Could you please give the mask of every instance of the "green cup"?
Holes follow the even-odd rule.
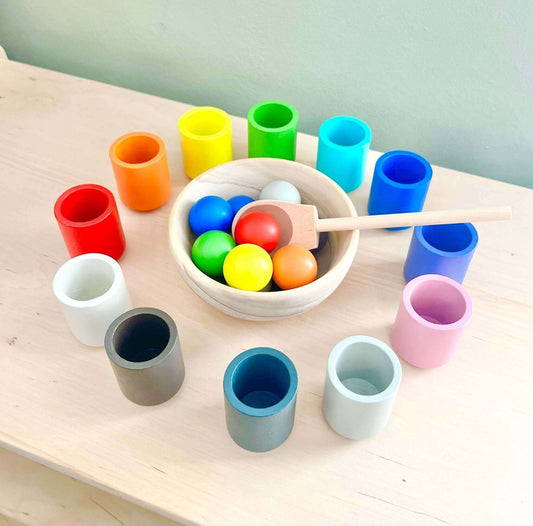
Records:
[[[248,157],[267,157],[285,159],[295,161],[296,143],[298,120],[298,112],[294,107],[282,101],[271,100],[261,102],[253,106],[248,113]]]

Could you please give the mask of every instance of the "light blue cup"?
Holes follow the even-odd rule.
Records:
[[[358,188],[363,182],[369,148],[371,140],[371,131],[367,124],[360,120],[349,116],[336,116],[325,121],[320,127],[316,168],[329,177],[342,187],[345,192],[350,192]]]

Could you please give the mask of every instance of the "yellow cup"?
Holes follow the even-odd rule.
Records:
[[[209,169],[218,165],[232,160],[231,123],[229,115],[223,110],[213,107],[198,107],[187,111],[179,118],[178,125],[180,136],[184,168],[188,177],[192,179]]]

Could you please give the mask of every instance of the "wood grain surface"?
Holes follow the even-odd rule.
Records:
[[[0,526],[122,526],[179,526],[179,524],[160,515],[135,505],[107,492],[94,488],[71,477],[30,460],[0,447]]]
[[[320,413],[327,357],[334,344],[349,335],[366,334],[390,343],[390,332],[403,286],[402,267],[412,231],[364,231],[353,265],[343,283],[328,299],[306,314],[277,322],[259,323],[233,319],[208,306],[186,286],[176,269],[168,247],[168,217],[173,201],[188,180],[183,171],[176,122],[188,105],[8,61],[0,61],[0,165],[2,206],[0,272],[0,445],[10,450],[186,524],[255,525],[335,524],[344,525],[530,524],[532,514],[533,458],[530,454],[533,420],[531,323],[533,319],[532,237],[533,191],[511,185],[436,167],[425,207],[429,210],[510,204],[513,208],[513,221],[478,224],[479,245],[464,283],[473,298],[474,314],[452,362],[438,370],[418,370],[402,362],[403,380],[388,427],[374,439],[354,443],[332,432]],[[177,322],[187,371],[184,386],[174,398],[159,407],[137,407],[121,395],[103,349],[88,349],[71,336],[50,288],[53,275],[68,256],[52,213],[54,201],[68,187],[82,183],[101,183],[117,195],[107,150],[114,138],[137,129],[159,134],[166,143],[174,192],[168,203],[150,214],[131,211],[118,202],[128,244],[121,263],[135,306],[153,306],[167,311]],[[222,383],[224,369],[237,353],[261,344],[287,352],[299,372],[299,388],[295,426],[290,438],[278,449],[264,454],[248,453],[234,444],[225,430]],[[373,165],[379,153],[371,152],[364,185],[350,196],[360,214],[365,214]],[[299,134],[297,160],[314,166],[317,138]],[[234,158],[246,157],[246,121],[233,117]]]

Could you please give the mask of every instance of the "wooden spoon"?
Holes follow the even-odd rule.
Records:
[[[416,226],[421,225],[450,224],[467,222],[505,220],[511,219],[512,215],[511,207],[507,206],[437,211],[430,211],[337,218],[319,219],[316,207],[312,205],[301,205],[281,201],[259,200],[248,204],[239,210],[233,221],[232,228],[233,232],[238,221],[244,214],[254,211],[262,211],[271,214],[277,221],[281,230],[281,236],[278,248],[290,244],[297,244],[312,250],[318,246],[320,232],[357,230]]]

